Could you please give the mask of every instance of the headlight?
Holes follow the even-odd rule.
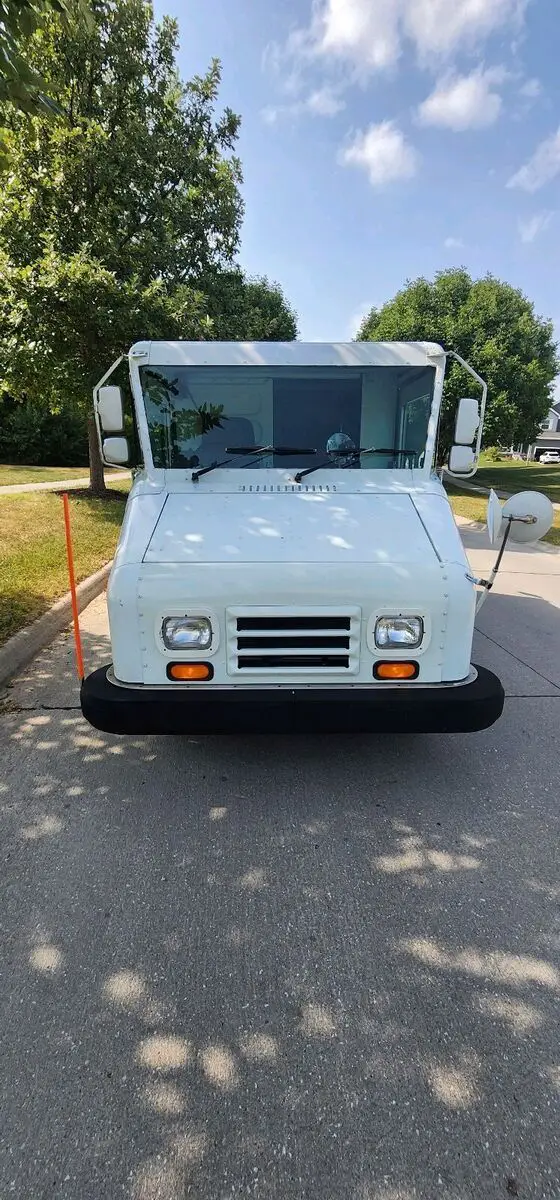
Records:
[[[424,630],[423,620],[419,617],[390,617],[386,616],[378,619],[375,628],[375,643],[377,647],[382,648],[392,647],[409,649],[419,647],[422,641]]]
[[[176,650],[208,649],[212,641],[212,628],[210,620],[205,617],[168,617],[163,620],[162,629],[162,635],[165,646],[169,649]]]

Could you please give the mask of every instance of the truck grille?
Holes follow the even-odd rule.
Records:
[[[228,673],[278,674],[331,673],[344,674],[356,672],[359,666],[360,612],[359,608],[325,610],[261,608],[230,608],[227,613]]]

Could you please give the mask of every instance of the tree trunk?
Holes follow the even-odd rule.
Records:
[[[93,495],[100,496],[106,495],[107,491],[104,478],[104,470],[101,458],[97,432],[94,417],[92,415],[88,417],[88,438],[89,458],[90,480],[90,488]]]

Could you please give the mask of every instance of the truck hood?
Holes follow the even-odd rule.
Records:
[[[420,563],[440,557],[424,511],[421,516],[409,493],[366,494],[284,493],[277,494],[252,492],[248,494],[169,494],[144,554],[145,563],[292,562],[323,562]],[[450,532],[453,543],[459,541],[446,499],[432,496],[435,507],[435,526]]]

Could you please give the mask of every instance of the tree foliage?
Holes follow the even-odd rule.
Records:
[[[529,442],[535,436],[551,402],[553,381],[560,367],[554,340],[552,323],[537,316],[531,303],[520,291],[490,275],[474,281],[464,269],[450,269],[438,273],[433,281],[420,278],[410,283],[379,310],[373,309],[363,322],[357,335],[359,340],[425,340],[440,343],[447,349],[455,349],[488,383],[489,390],[484,433],[485,445]],[[452,443],[454,414],[458,398],[472,392],[473,380],[459,365],[450,361],[447,372],[440,432],[440,452],[446,453]]]
[[[156,27],[151,5],[143,0],[93,0],[93,24],[85,25],[77,13],[64,22],[53,15],[28,39],[25,54],[61,110],[50,120],[4,108],[4,120],[9,129],[10,170],[0,179],[0,391],[25,403],[41,401],[54,412],[65,406],[90,410],[92,383],[133,341],[146,338],[295,337],[295,319],[280,290],[265,280],[247,281],[235,264],[243,212],[240,163],[234,151],[240,119],[229,109],[216,114],[221,66],[214,60],[206,74],[183,84],[176,67],[178,24],[167,17]]]
[[[41,29],[50,14],[55,13],[65,22],[71,14],[76,15],[91,28],[89,10],[84,0],[0,0],[0,103],[8,102],[21,111],[48,115],[58,108],[51,98],[45,94],[45,81],[30,62],[25,52],[25,47],[32,36]]]
[[[20,112],[50,116],[61,111],[48,91],[45,81],[37,70],[32,66],[24,49],[30,38],[41,29],[47,17],[54,11],[65,24],[71,12],[91,28],[91,16],[85,0],[0,0],[0,105],[7,107],[11,106]],[[9,137],[6,129],[0,128],[0,169],[7,167]]]
[[[37,395],[41,393],[54,410],[58,401],[76,401],[87,387],[83,402],[89,404],[92,387],[105,366],[140,336],[198,338],[205,314],[203,297],[185,285],[171,291],[160,278],[143,285],[136,276],[124,281],[84,250],[64,259],[49,247],[40,258],[26,266],[17,266],[5,261],[0,288],[0,321],[2,328],[0,370],[4,391]]]
[[[89,253],[121,278],[139,277],[144,281],[159,275],[167,282],[183,281],[229,262],[238,245],[242,205],[239,189],[242,169],[233,152],[240,119],[228,109],[216,117],[215,107],[220,81],[220,66],[215,60],[206,75],[182,84],[176,71],[177,23],[167,18],[154,27],[151,6],[139,0],[95,0],[93,30],[76,19],[69,27],[53,17],[28,47],[29,61],[41,74],[64,115],[54,122],[28,121],[16,112],[12,116],[11,172],[4,182],[0,223],[0,239],[18,263],[34,261],[39,241],[48,235],[56,252],[66,258],[87,246]]]
[[[213,336],[219,340],[283,341],[291,341],[297,337],[297,320],[296,315],[286,299],[280,286],[263,277],[246,278],[238,267],[219,273],[208,279],[202,285],[207,298],[207,311],[212,324]]]

